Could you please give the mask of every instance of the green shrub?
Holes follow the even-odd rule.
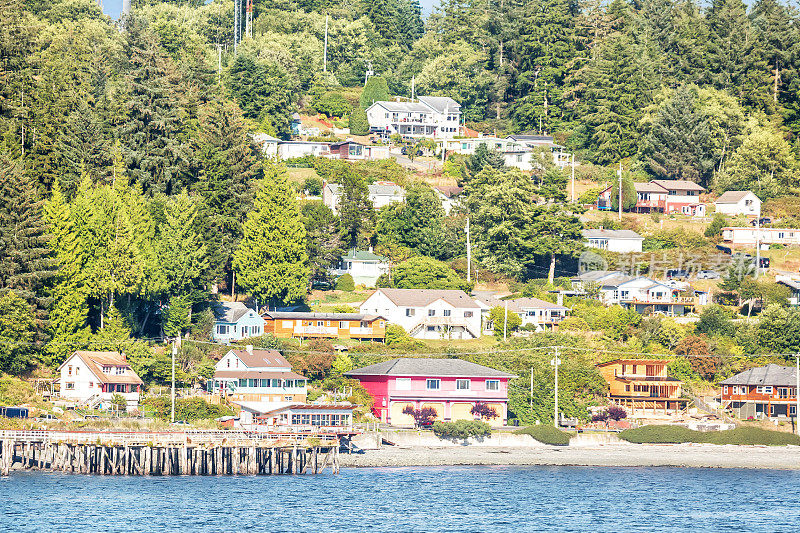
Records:
[[[233,415],[233,411],[226,406],[210,404],[202,398],[195,397],[184,399],[176,399],[175,404],[175,419],[188,421],[205,420],[212,420],[220,417]],[[151,407],[156,417],[162,420],[169,420],[171,413],[171,399],[168,395],[144,399],[140,404],[144,407]]]
[[[352,275],[348,274],[344,274],[337,279],[336,286],[337,290],[349,292],[354,291],[355,285]]]
[[[515,431],[514,434],[522,434],[529,435],[536,440],[549,445],[564,446],[568,445],[571,437],[569,433],[560,430],[550,425],[541,425],[537,426],[531,426]]]
[[[350,104],[340,93],[332,92],[327,92],[314,99],[312,105],[317,112],[322,113],[329,117],[344,117],[350,110]]]
[[[365,135],[369,133],[369,125],[366,113],[360,106],[356,106],[352,110],[348,119],[348,125],[351,135]]]
[[[491,435],[491,427],[485,422],[473,420],[459,420],[452,422],[446,422],[436,421],[433,425],[433,430],[434,434],[441,438],[452,439],[466,439],[470,437],[479,437]]]
[[[744,445],[800,445],[800,436],[789,433],[768,430],[752,427],[742,427],[729,430],[709,432],[699,432],[681,426],[665,425],[651,425],[638,428],[626,430],[619,434],[620,439],[639,444],[644,443],[700,443]]]

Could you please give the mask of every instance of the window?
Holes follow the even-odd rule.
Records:
[[[339,329],[347,329],[347,322],[343,321],[340,321],[339,324]]]
[[[284,401],[292,401],[294,400],[293,396],[284,396]]]
[[[111,367],[109,366],[103,366],[102,371],[107,374],[110,373]]]
[[[486,390],[489,391],[499,391],[500,389],[500,381],[498,380],[487,380],[486,383]]]
[[[433,317],[431,316],[435,316],[435,312],[436,313],[434,309],[429,309],[428,312],[428,316]]]
[[[443,310],[443,316],[448,317],[452,316],[451,315],[451,310],[447,309],[445,310]]]
[[[229,326],[227,325],[217,325],[217,333],[220,335],[227,335],[229,332]]]
[[[411,390],[411,378],[395,378],[395,390]]]
[[[456,390],[470,390],[471,386],[471,383],[469,379],[457,379],[456,382]]]
[[[88,386],[89,388],[93,388],[94,387],[94,383],[93,382],[89,382]]]
[[[230,368],[231,365],[231,361],[229,357],[227,360],[227,368]]]
[[[440,388],[440,380],[438,379],[427,379],[426,382],[426,389],[429,390],[439,390]]]
[[[464,317],[467,318],[472,318],[473,316],[473,312],[471,311],[465,311],[464,313]]]
[[[409,308],[407,308],[405,313],[407,317],[410,317],[415,315],[415,309]]]
[[[119,366],[117,367],[116,368],[116,374],[119,375],[124,375],[125,373],[125,367]],[[76,373],[77,375],[77,372]]]
[[[319,327],[323,327],[324,325],[324,321],[317,321],[317,326]]]
[[[434,326],[427,326],[427,331],[432,332],[436,331],[436,327]]]
[[[70,366],[72,365],[68,366],[68,376],[72,376],[72,366]]]
[[[625,387],[625,391],[628,392],[630,392],[630,385],[626,385]]]
[[[773,390],[773,387],[771,386],[765,386],[764,389],[764,393],[768,394],[772,394]]]
[[[723,394],[728,394],[728,386],[724,386],[723,389]]]
[[[74,388],[74,383],[70,382],[66,383],[65,382],[66,389],[69,390],[73,390]]]
[[[272,387],[278,388],[281,387],[281,380],[279,379],[272,379]]]
[[[247,385],[247,379],[239,379],[239,386],[242,387],[246,387]]]
[[[77,376],[79,373],[80,367],[76,366],[75,369],[75,375]]]

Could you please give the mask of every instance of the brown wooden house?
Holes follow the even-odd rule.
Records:
[[[269,333],[279,338],[292,338],[311,339],[316,338],[339,339],[353,339],[377,341],[385,341],[387,320],[381,316],[355,313],[330,313],[286,312],[268,311],[262,315],[265,322],[265,333]]]
[[[597,365],[598,369],[609,385],[609,392],[608,397],[610,401],[632,410],[635,414],[637,409],[655,413],[661,412],[666,413],[677,412],[686,401],[682,396],[682,381],[668,376],[667,370],[668,360],[646,359],[618,359]]]

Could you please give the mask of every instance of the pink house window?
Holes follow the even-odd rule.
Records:
[[[486,383],[486,390],[489,391],[499,391],[500,389],[500,381],[498,380],[487,380]]]

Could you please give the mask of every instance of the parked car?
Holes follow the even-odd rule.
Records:
[[[719,279],[721,275],[717,272],[712,270],[701,270],[697,275],[698,280],[699,279]]]
[[[666,279],[685,279],[689,277],[689,275],[687,271],[683,269],[669,269],[666,273]]]
[[[760,225],[772,224],[772,219],[769,217],[762,217],[760,220]],[[755,219],[749,222],[753,226],[759,225],[758,224],[759,220]]]

